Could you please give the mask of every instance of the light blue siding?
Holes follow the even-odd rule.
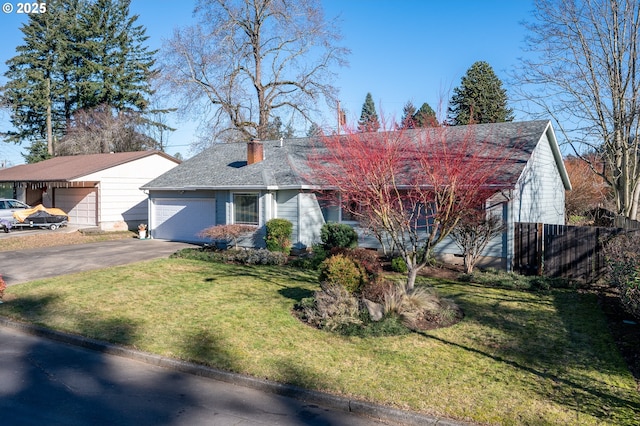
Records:
[[[309,247],[320,241],[320,229],[325,222],[319,202],[314,193],[302,192],[295,190],[283,190],[276,193],[277,213],[277,217],[289,220],[293,224],[292,237],[292,242],[295,248],[302,249]]]
[[[229,191],[216,191],[216,224],[229,224],[228,219],[230,215],[227,211],[229,200],[230,202],[230,195]]]
[[[278,191],[275,196],[277,208],[277,217],[288,220],[292,223],[292,243],[297,249],[300,244],[299,238],[298,199],[298,190],[287,190],[285,191]]]
[[[315,193],[298,193],[299,207],[299,228],[298,239],[301,246],[308,247],[320,242],[320,230],[325,223],[322,211]]]
[[[532,154],[514,189],[512,202],[514,222],[538,222],[563,225],[565,221],[564,209],[565,197],[565,188],[563,183],[546,134],[544,134]]]

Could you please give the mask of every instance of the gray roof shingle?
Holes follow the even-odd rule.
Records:
[[[321,144],[315,138],[292,138],[292,139],[264,141],[264,160],[247,166],[247,143],[216,144],[146,184],[143,188],[148,190],[243,189],[297,189],[310,187],[304,178],[308,168],[306,164],[308,156],[317,153]],[[417,137],[419,132],[439,132],[444,130],[447,143],[455,144],[472,137],[476,143],[470,145],[480,148],[492,146],[491,152],[498,151],[508,159],[501,167],[501,181],[512,184],[516,182],[543,134],[549,130],[550,122],[546,120],[539,121],[515,122],[450,127],[443,129],[419,129],[408,131],[408,136]],[[566,186],[570,188],[561,157],[555,159],[560,162],[561,174]],[[379,132],[372,137],[381,137]]]

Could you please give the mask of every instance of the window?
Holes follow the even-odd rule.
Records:
[[[233,195],[234,219],[235,224],[259,225],[258,206],[258,194],[242,194],[238,193]]]
[[[28,208],[30,207],[26,205],[25,204],[15,200],[6,200],[6,202],[8,205],[9,206],[5,208],[17,208],[21,209]]]
[[[357,201],[351,200],[347,200],[341,197],[341,222],[357,222],[361,217],[356,213],[361,213],[362,209],[360,205]]]

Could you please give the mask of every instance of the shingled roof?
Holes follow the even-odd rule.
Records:
[[[167,158],[173,159],[173,157],[158,151],[137,151],[131,152],[110,153],[55,157],[41,162],[16,166],[0,170],[0,182],[61,182],[78,180],[85,176],[120,165],[153,155],[160,155]]]
[[[188,190],[207,189],[212,190],[303,189],[311,186],[303,177],[308,174],[307,158],[322,148],[317,138],[294,138],[290,139],[263,141],[264,160],[253,164],[247,164],[247,143],[217,144],[177,166],[145,185],[142,189],[153,190]],[[555,136],[548,120],[501,123],[440,128],[438,136],[444,135],[448,143],[458,143],[464,139],[471,137],[483,144],[497,145],[501,154],[508,158],[501,170],[501,181],[514,185],[524,169],[533,151],[544,134],[549,138],[555,160],[566,188],[570,189],[570,185]],[[434,132],[434,129],[417,129],[406,132],[411,137],[418,137],[418,132]],[[380,137],[378,132],[374,137]]]

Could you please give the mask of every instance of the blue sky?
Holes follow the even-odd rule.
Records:
[[[530,0],[321,0],[327,19],[338,17],[343,36],[342,44],[350,49],[349,66],[338,70],[338,79],[335,83],[340,89],[341,106],[347,110],[348,121],[358,120],[367,91],[372,93],[378,112],[390,117],[400,118],[405,103],[410,100],[418,107],[426,101],[436,110],[449,99],[452,89],[460,84],[460,79],[474,62],[481,60],[488,62],[509,91],[507,73],[524,53],[522,48],[525,31],[520,22],[529,19],[533,6]],[[193,23],[193,1],[181,0],[132,0],[131,13],[140,15],[138,22],[146,27],[149,47],[153,49],[160,48],[164,39],[170,38],[174,28]],[[27,18],[16,13],[17,0],[1,0],[14,6],[14,12],[0,14],[0,84],[5,84],[6,61],[15,55],[15,49],[22,41],[21,25]],[[174,117],[173,126],[179,129],[170,136],[167,152],[172,155],[179,151],[185,157],[191,156],[190,146],[194,139],[195,123]],[[0,162],[7,161],[13,165],[23,163],[22,147],[0,141]],[[0,125],[4,131],[8,123],[8,113],[0,110]],[[529,118],[516,111],[516,121]]]

